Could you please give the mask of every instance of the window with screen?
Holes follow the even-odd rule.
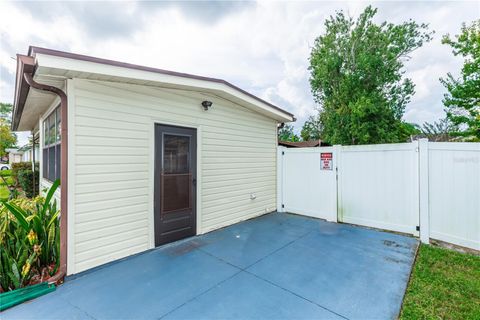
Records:
[[[55,180],[60,178],[61,166],[61,159],[60,155],[61,151],[61,114],[60,109],[58,106],[43,122],[43,165],[42,169],[44,178],[53,182]]]

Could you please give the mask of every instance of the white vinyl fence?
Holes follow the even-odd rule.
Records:
[[[423,139],[410,143],[354,146],[342,146],[311,148],[288,148],[279,147],[278,182],[278,208],[283,211],[311,216],[328,220],[355,224],[412,234],[420,237],[423,242],[428,242],[430,238],[480,250],[480,143],[435,143]]]
[[[303,148],[279,149],[278,159],[284,159],[281,163],[283,169],[280,175],[283,180],[282,187],[282,196],[277,198],[282,199],[278,207],[287,212],[301,214],[324,219],[330,221],[337,221],[337,214],[336,209],[337,205],[335,159],[332,165],[332,170],[319,170],[321,161],[320,157],[320,153],[334,153],[334,147],[327,147],[323,148]]]

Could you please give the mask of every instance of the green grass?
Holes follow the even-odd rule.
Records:
[[[11,170],[0,170],[0,176],[11,176],[12,172]]]
[[[4,200],[8,200],[9,196],[9,191],[6,185],[2,184],[0,184],[0,201]]]
[[[5,200],[7,200],[9,197],[9,191],[7,186],[2,178],[0,176],[0,201]],[[11,177],[11,170],[0,170],[0,175],[3,176],[3,177],[8,184],[13,184],[13,177]]]
[[[451,250],[433,246],[421,245],[404,300],[400,319],[480,319],[480,256],[461,253]]]

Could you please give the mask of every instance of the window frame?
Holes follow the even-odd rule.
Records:
[[[48,181],[53,182],[58,179],[60,179],[61,173],[61,157],[59,156],[61,152],[61,112],[60,105],[58,105],[45,117],[43,119],[42,124],[43,128],[42,132],[43,136],[42,143],[42,178]]]

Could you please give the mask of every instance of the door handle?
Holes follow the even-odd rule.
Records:
[[[194,177],[192,180],[193,187],[194,186],[196,186],[197,181]]]

